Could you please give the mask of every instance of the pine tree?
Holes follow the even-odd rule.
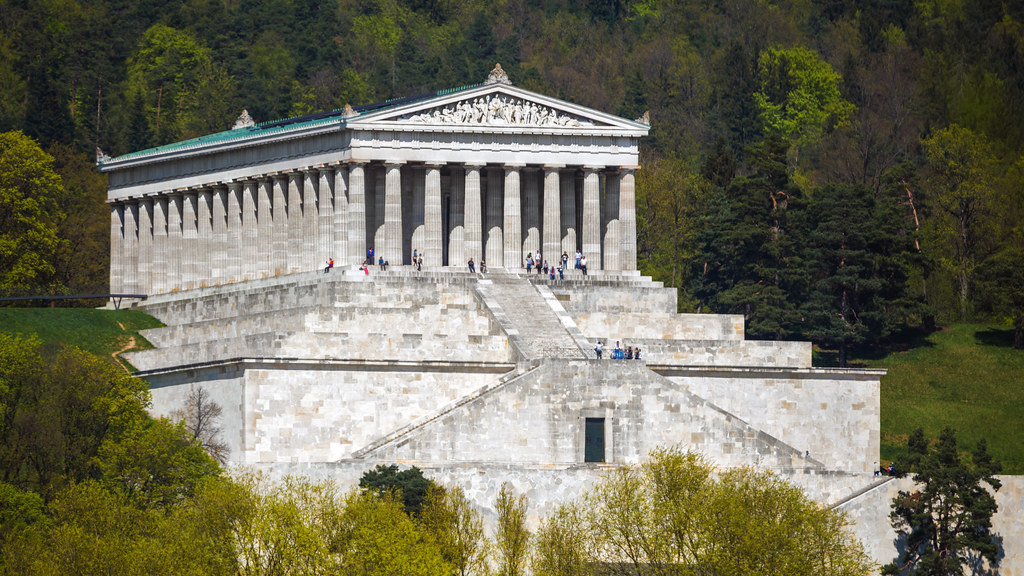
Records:
[[[900,477],[912,473],[918,488],[912,491],[900,491],[893,501],[890,517],[904,548],[897,561],[883,567],[883,574],[910,576],[961,576],[966,566],[984,558],[991,565],[998,565],[1000,547],[992,530],[992,517],[998,509],[993,492],[1002,486],[996,477],[1002,466],[988,454],[986,442],[983,438],[972,453],[970,464],[961,459],[953,429],[945,428],[934,446],[926,440],[922,429],[916,430],[908,439],[908,451],[895,461],[896,475]]]
[[[750,177],[735,178],[728,189],[711,200],[710,216],[699,234],[701,268],[694,292],[699,301],[718,313],[736,313],[745,315],[748,334],[755,338],[784,339],[795,327],[799,316],[796,303],[803,280],[803,273],[799,251],[800,232],[796,225],[800,222],[803,200],[800,190],[789,181],[786,168],[786,146],[778,139],[769,139],[752,148],[750,153],[755,171]]]

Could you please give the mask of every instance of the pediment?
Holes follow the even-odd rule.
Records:
[[[576,132],[581,131],[624,131],[645,133],[650,129],[647,125],[507,85],[491,85],[462,90],[403,105],[361,114],[347,121],[350,128],[383,128],[436,129],[457,131],[468,129],[531,131],[535,130]]]

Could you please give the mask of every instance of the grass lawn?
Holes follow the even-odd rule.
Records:
[[[935,438],[946,425],[955,428],[961,448],[973,449],[979,439],[986,438],[990,453],[1003,463],[1005,474],[1024,474],[1024,351],[1012,349],[1012,330],[988,325],[959,324],[946,327],[929,335],[905,351],[899,351],[865,362],[871,367],[888,369],[888,374],[882,379],[881,400],[881,458],[888,461],[905,447],[907,436],[918,427],[924,428],[926,436]]]
[[[138,330],[162,326],[158,320],[137,310],[109,310],[78,308],[0,308],[0,332],[10,334],[37,335],[46,348],[55,349],[61,345],[73,346],[113,361],[115,353],[127,350],[151,348],[150,344],[138,334]],[[119,364],[129,367],[125,362],[118,360]]]

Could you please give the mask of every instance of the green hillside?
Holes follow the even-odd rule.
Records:
[[[112,310],[69,308],[0,308],[0,332],[24,335],[36,334],[46,347],[54,348],[61,345],[74,346],[130,368],[124,361],[114,358],[118,352],[153,347],[138,334],[139,330],[162,326],[158,320],[138,310]]]
[[[1013,331],[992,325],[955,324],[933,333],[910,349],[893,353],[869,363],[870,367],[887,368],[889,372],[882,382],[882,437],[881,448],[883,461],[892,458],[905,444],[907,435],[920,426],[928,437],[937,437],[944,426],[951,426],[957,430],[957,437],[964,448],[972,448],[981,437],[987,440],[990,452],[1003,463],[1005,473],[1024,474],[1024,359],[1024,352],[1012,348]]]

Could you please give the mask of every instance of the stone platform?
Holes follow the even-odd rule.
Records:
[[[676,314],[676,291],[642,276],[606,274],[552,281],[537,275],[493,270],[477,275],[446,268],[417,272],[410,269],[313,272],[158,295],[139,305],[167,325],[143,333],[157,348],[126,355],[151,384],[154,413],[167,414],[182,405],[192,385],[202,385],[223,409],[223,426],[232,464],[262,469],[275,475],[306,474],[354,485],[363,472],[381,463],[414,464],[442,483],[459,483],[482,511],[489,511],[496,492],[505,480],[530,497],[533,514],[542,515],[594,483],[612,465],[640,462],[654,447],[675,445],[704,452],[721,466],[757,466],[777,471],[825,504],[836,504],[873,485],[879,457],[879,371],[812,368],[810,343],[747,341],[742,316]],[[599,461],[587,461],[585,427],[598,425],[602,443]],[[644,360],[608,360],[614,342],[644,349]],[[597,360],[593,349],[600,340],[609,354]]]

